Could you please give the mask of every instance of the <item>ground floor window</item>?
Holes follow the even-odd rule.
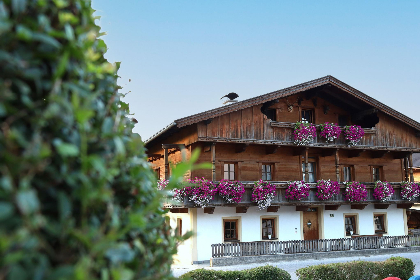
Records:
[[[224,241],[233,241],[238,240],[238,219],[225,219],[223,220],[224,230]]]
[[[374,214],[374,221],[375,233],[385,233],[386,231],[385,223],[386,217],[386,215],[384,214]]]
[[[182,218],[177,218],[177,222],[176,235],[178,236],[182,236]]]
[[[357,216],[355,215],[345,215],[345,228],[346,236],[350,236],[354,234],[357,234],[357,223],[356,225],[357,220]]]
[[[262,239],[271,239],[276,238],[275,227],[275,219],[273,218],[263,218],[262,221]]]

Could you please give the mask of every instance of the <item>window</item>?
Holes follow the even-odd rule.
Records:
[[[354,234],[357,234],[356,217],[355,215],[345,215],[345,228],[346,236],[350,236]]]
[[[348,125],[348,117],[345,115],[339,115],[338,118],[338,126],[344,126]]]
[[[308,162],[308,172],[309,178],[308,182],[311,183],[317,182],[316,181],[316,162]],[[302,167],[303,181],[307,182],[306,181],[305,178],[306,174],[305,173],[305,169],[306,165],[305,162],[302,162]]]
[[[343,166],[342,170],[343,172],[343,177],[342,181],[349,182],[354,180],[353,175],[353,166]]]
[[[272,179],[272,165],[268,165],[264,164],[262,166],[262,180],[267,181],[271,181]]]
[[[375,233],[384,233],[386,232],[385,223],[385,214],[374,214],[374,221]]]
[[[271,239],[275,238],[275,219],[273,218],[263,218],[262,221],[262,239]]]
[[[181,218],[177,218],[177,222],[176,235],[178,236],[182,236],[182,220]]]
[[[237,241],[238,239],[238,219],[225,219],[223,220],[224,228],[224,241]]]
[[[235,164],[233,163],[225,163],[224,166],[224,179],[231,180],[235,180]]]
[[[314,123],[314,110],[312,109],[302,109],[301,112],[301,121],[305,121],[304,120],[310,123]]]
[[[372,167],[372,178],[373,182],[375,182],[379,180],[381,180],[381,167]]]
[[[160,167],[156,168],[155,167],[154,171],[158,180],[160,180],[161,173],[160,172]]]

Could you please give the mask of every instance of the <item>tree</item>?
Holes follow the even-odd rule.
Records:
[[[156,180],[146,160],[141,138],[132,132],[133,124],[129,117],[129,106],[121,100],[117,83],[118,64],[110,64],[104,57],[107,47],[101,37],[100,29],[95,23],[90,2],[81,0],[28,1],[24,0],[0,0],[0,279],[170,279],[170,266],[178,239],[172,238],[161,207],[161,197],[156,188]]]

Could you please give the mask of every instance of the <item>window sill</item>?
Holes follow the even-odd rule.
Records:
[[[240,240],[224,240],[224,243],[229,243],[240,242]]]
[[[273,238],[269,239],[267,238],[262,238],[262,241],[267,241],[278,240],[278,238]]]

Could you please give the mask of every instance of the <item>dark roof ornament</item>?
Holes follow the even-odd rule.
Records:
[[[233,100],[237,98],[238,96],[239,98],[239,95],[233,92],[230,93],[226,95],[221,98],[222,99],[226,97],[230,99],[231,100]]]

